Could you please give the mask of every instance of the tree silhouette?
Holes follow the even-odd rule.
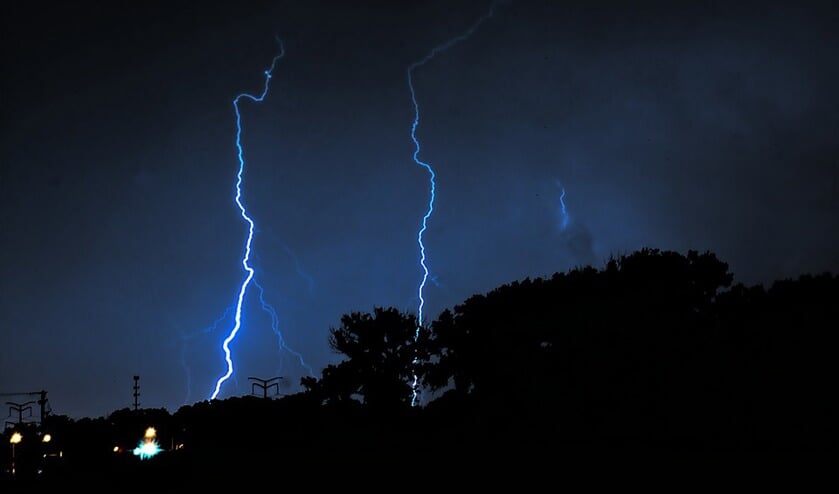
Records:
[[[433,322],[429,347],[432,357],[424,373],[427,385],[435,390],[449,390],[445,396],[468,395],[495,419],[509,416],[511,430],[518,434],[523,423],[540,423],[539,428],[572,429],[585,436],[621,434],[648,438],[668,429],[674,411],[695,405],[683,390],[697,385],[702,373],[697,371],[698,352],[711,317],[709,309],[719,292],[733,281],[727,265],[710,253],[689,252],[685,255],[656,249],[645,249],[609,261],[603,269],[580,268],[548,278],[527,279],[504,285],[484,295],[474,295]]]
[[[325,367],[321,379],[305,378],[301,381],[307,391],[316,395],[324,403],[346,403],[354,400],[362,403],[371,409],[379,411],[403,408],[411,402],[411,380],[415,359],[422,356],[414,339],[417,327],[416,317],[393,308],[376,307],[372,313],[353,312],[342,317],[340,327],[330,328],[328,342],[331,349],[346,356],[347,360]]]

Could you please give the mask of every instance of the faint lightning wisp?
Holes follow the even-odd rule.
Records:
[[[270,315],[272,323],[272,330],[278,338],[279,348],[290,353],[296,357],[301,367],[305,368],[309,376],[314,376],[313,370],[304,360],[301,354],[292,349],[285,344],[285,340],[279,328],[279,318],[275,309],[264,300],[264,288],[254,279],[253,284],[259,291],[259,300],[263,310]]]
[[[561,230],[565,231],[567,229],[570,219],[566,206],[564,199],[566,194],[565,188],[560,185],[561,189],[561,194],[559,199],[561,208]]]
[[[419,338],[424,318],[424,309],[425,303],[424,292],[429,276],[429,269],[427,263],[426,247],[423,238],[428,226],[428,221],[434,211],[434,204],[436,197],[436,174],[430,163],[420,160],[419,155],[421,147],[416,134],[420,118],[419,106],[413,81],[414,73],[416,69],[426,64],[438,54],[447,50],[459,42],[471,37],[483,22],[494,15],[496,5],[500,2],[494,1],[486,13],[473,23],[467,31],[432,49],[426,56],[410,65],[407,70],[407,80],[414,112],[410,135],[415,147],[413,159],[416,164],[426,169],[429,176],[429,198],[428,207],[422,219],[421,226],[417,235],[417,241],[420,252],[420,265],[422,269],[422,277],[418,289],[419,302],[417,316],[417,326],[414,337],[415,343]],[[416,406],[418,399],[418,377],[414,371],[412,382],[412,406]],[[419,363],[416,356],[413,364]]]
[[[265,79],[263,91],[258,97],[244,92],[236,96],[233,101],[236,117],[237,132],[236,137],[236,143],[239,166],[237,175],[235,200],[243,219],[248,225],[248,233],[242,261],[243,267],[247,274],[240,288],[234,315],[235,322],[234,326],[223,342],[222,346],[227,366],[227,372],[219,378],[211,395],[210,401],[217,397],[224,382],[230,378],[234,370],[233,362],[231,357],[230,344],[236,337],[241,327],[242,309],[243,301],[249,285],[254,276],[254,270],[249,263],[255,224],[252,218],[248,215],[242,200],[242,191],[241,186],[243,178],[244,165],[243,148],[241,142],[242,127],[239,103],[242,97],[258,103],[263,101],[268,92],[270,79],[277,63],[285,54],[284,45],[279,38],[280,52],[272,60],[270,67],[264,71]]]

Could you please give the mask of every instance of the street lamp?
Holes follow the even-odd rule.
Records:
[[[21,443],[23,435],[19,432],[14,432],[10,438],[12,456],[11,459],[11,472],[14,477],[16,472],[15,461],[15,445]]]

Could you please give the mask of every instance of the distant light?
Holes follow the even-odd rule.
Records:
[[[114,453],[118,453],[120,452],[120,448],[118,445],[113,447],[113,451]]]
[[[161,449],[157,443],[156,440],[157,433],[155,427],[148,427],[144,434],[144,438],[138,446],[133,450],[133,454],[140,457],[141,459],[145,459],[153,457],[161,451]]]
[[[143,441],[138,447],[133,450],[133,454],[140,457],[141,459],[145,459],[150,458],[158,454],[161,450],[159,446],[156,442],[152,441]]]
[[[11,437],[10,439],[10,443],[13,444],[17,444],[21,442],[22,440],[22,434],[18,432],[14,432]]]
[[[42,438],[42,442],[45,443],[49,443],[51,440],[51,435],[49,434],[45,434]]]

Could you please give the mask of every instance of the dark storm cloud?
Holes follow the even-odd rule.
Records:
[[[827,88],[836,82],[836,70],[828,54],[836,39],[829,35],[835,13],[820,6],[769,3],[731,6],[713,3],[692,10],[664,6],[614,9],[570,8],[557,4],[531,10],[519,2],[521,16],[538,11],[519,25],[511,49],[525,54],[517,58],[497,94],[517,99],[518,112],[509,110],[512,105],[493,105],[492,121],[503,120],[514,130],[530,125],[530,136],[510,136],[511,142],[536,141],[533,135],[544,134],[566,172],[597,188],[597,202],[584,210],[608,209],[605,229],[592,224],[596,236],[616,232],[616,224],[630,223],[643,230],[646,243],[654,239],[681,249],[692,246],[713,248],[732,261],[745,280],[757,281],[802,270],[834,269],[827,243],[811,265],[791,251],[812,248],[795,239],[814,237],[813,226],[822,225],[827,211],[835,211],[835,181],[828,163],[836,153],[835,141],[828,137],[836,129],[836,101]],[[775,248],[755,251],[755,239],[763,237]],[[633,195],[631,204],[609,204],[628,193]],[[573,194],[578,198],[587,191],[577,189]],[[634,209],[636,217],[620,217]],[[529,51],[524,48],[541,45],[543,49]]]

